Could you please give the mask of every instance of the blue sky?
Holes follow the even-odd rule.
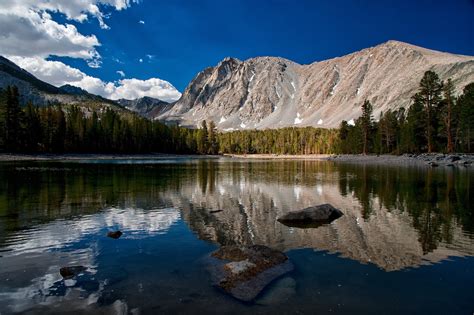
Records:
[[[92,12],[83,11],[90,16],[84,21],[60,10],[43,10],[51,15],[51,19],[61,25],[69,23],[75,26],[80,34],[86,37],[95,36],[99,45],[90,44],[100,56],[100,68],[90,67],[90,58],[73,56],[63,53],[59,56],[45,52],[40,56],[49,61],[58,61],[102,82],[115,82],[123,77],[116,71],[122,71],[126,78],[135,78],[139,80],[158,78],[169,82],[182,92],[192,78],[205,67],[214,65],[228,55],[242,59],[266,55],[285,57],[299,63],[308,63],[343,55],[393,39],[407,42],[432,49],[461,54],[474,55],[474,0],[436,1],[363,1],[249,0],[233,1],[201,0],[197,1],[185,0],[143,0],[137,3],[127,0],[86,0],[97,4],[108,28],[100,27],[99,19]],[[0,28],[2,22],[0,8]]]

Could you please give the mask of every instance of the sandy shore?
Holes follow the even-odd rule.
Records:
[[[121,160],[125,159],[130,160],[144,160],[148,159],[153,160],[178,159],[216,159],[220,156],[202,155],[188,155],[166,154],[31,154],[33,155],[25,154],[10,154],[4,153],[0,155],[0,161],[41,161],[58,160],[56,161],[65,160]]]
[[[297,159],[314,160],[326,160],[331,157],[331,155],[325,154],[303,155],[289,155],[267,154],[242,154],[244,155],[236,154],[225,154],[222,156],[226,157],[240,159],[282,159],[293,160]]]

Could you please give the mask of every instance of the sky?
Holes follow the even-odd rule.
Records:
[[[56,86],[70,84],[112,99],[151,96],[167,101],[176,100],[197,73],[230,55],[242,60],[259,56],[279,56],[304,64],[340,56],[391,40],[398,40],[431,49],[474,56],[474,0],[418,0],[379,1],[306,0],[81,0],[0,0],[0,54],[10,59],[39,78]]]

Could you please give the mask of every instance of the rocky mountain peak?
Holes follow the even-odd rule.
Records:
[[[298,126],[337,127],[342,120],[353,121],[360,115],[360,105],[368,98],[374,105],[374,117],[378,117],[382,111],[411,106],[411,96],[418,90],[419,81],[426,70],[435,70],[442,79],[452,78],[460,93],[463,87],[474,80],[474,57],[458,55],[435,51],[398,41],[391,40],[384,43],[348,55],[306,65],[300,65],[287,59],[276,57],[256,57],[243,61],[228,57],[221,61],[217,66],[208,68],[198,74],[191,82],[179,100],[170,107],[169,111],[163,112],[155,118],[167,121],[175,121],[187,126],[198,126],[202,120],[213,120],[219,129],[226,131],[255,128],[259,129]]]

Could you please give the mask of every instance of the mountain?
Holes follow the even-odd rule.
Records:
[[[40,80],[8,59],[0,56],[0,89],[3,89],[10,85],[15,85],[19,89],[20,97],[20,101],[23,105],[31,101],[34,105],[43,106],[52,103],[71,104],[91,107],[112,107],[119,110],[124,110],[121,106],[112,101],[97,95],[91,94],[80,88],[69,85],[64,85],[59,88]]]
[[[66,84],[58,88],[64,93],[74,95],[92,95],[85,90],[79,87],[74,86],[69,84]]]
[[[1,56],[0,57],[0,88],[4,88],[10,85],[16,85],[21,92],[22,100],[34,100],[43,99],[42,95],[57,95],[61,94],[61,90],[56,87],[38,79],[9,60]]]
[[[380,45],[344,56],[307,65],[301,65],[283,58],[269,57],[258,57],[243,61],[233,58],[226,58],[214,67],[206,68],[193,79],[177,102],[171,104],[169,110],[156,114],[155,119],[179,123],[185,126],[196,126],[203,120],[214,120],[219,130],[258,129],[297,126],[337,127],[343,119],[350,122],[361,115],[360,106],[367,99],[371,101],[374,107],[374,117],[378,118],[382,111],[410,106],[412,96],[417,90],[424,71],[433,70],[444,80],[451,77],[459,93],[463,87],[474,80],[474,57],[458,55],[435,51],[396,41],[389,41]]]
[[[134,99],[135,100],[121,99],[117,100],[117,103],[123,106],[132,111],[136,112],[141,115],[145,117],[150,118],[155,117],[170,109],[170,103],[154,98],[145,96],[145,97]]]

